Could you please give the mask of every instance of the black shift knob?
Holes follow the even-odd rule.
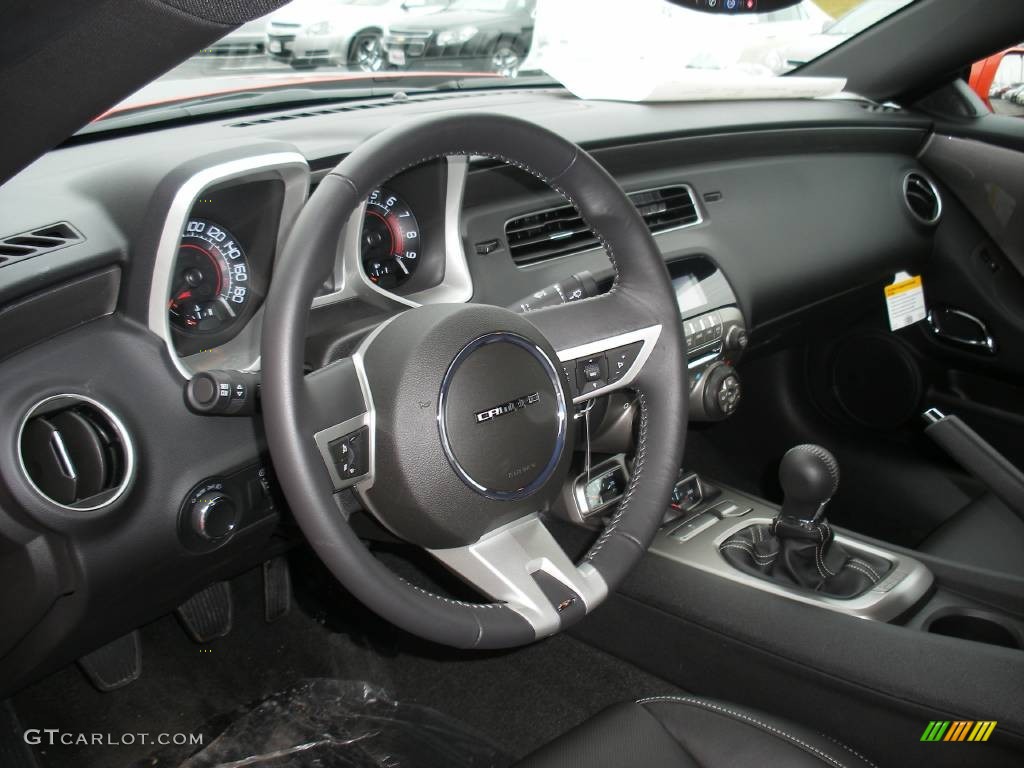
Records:
[[[837,490],[839,482],[839,469],[837,461],[828,450],[812,444],[794,446],[785,454],[780,464],[779,477],[784,494],[781,516],[802,521],[817,521],[823,514],[825,506]]]

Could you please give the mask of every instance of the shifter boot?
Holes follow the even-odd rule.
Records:
[[[828,522],[800,522],[780,517],[768,525],[753,525],[735,534],[721,544],[720,551],[724,558],[738,569],[785,585],[798,587],[840,599],[853,598],[868,590],[884,577],[892,565],[884,559],[867,555],[854,556],[834,541],[833,532]]]

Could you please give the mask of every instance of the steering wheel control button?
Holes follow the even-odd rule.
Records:
[[[608,383],[616,383],[628,372],[636,360],[643,346],[643,342],[635,342],[631,344],[616,348],[608,353],[608,362],[609,366],[608,377]]]
[[[331,441],[328,446],[334,465],[339,477],[343,479],[349,479],[359,477],[369,473],[369,431],[366,426],[358,430]]]
[[[576,376],[578,388],[581,393],[593,392],[606,386],[608,382],[608,359],[603,353],[599,355],[580,359],[576,361]]]
[[[491,499],[518,499],[531,495],[547,481],[562,455],[566,431],[566,406],[555,365],[541,349],[523,336],[500,332],[485,335],[471,342],[458,353],[446,373],[439,398],[438,421],[443,448],[453,468],[462,480],[479,493]],[[603,373],[595,362],[595,375]]]

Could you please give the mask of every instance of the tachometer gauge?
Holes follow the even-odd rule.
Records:
[[[235,239],[227,229],[205,219],[192,218],[188,220],[179,247],[178,254],[172,277],[172,289],[168,305],[170,321],[174,326],[191,333],[208,333],[221,330],[232,323],[243,314],[250,295],[248,262],[245,254]]]
[[[393,289],[402,285],[411,278],[417,267],[421,253],[419,225],[410,207],[399,197],[386,189],[380,188],[373,191],[368,199],[362,232],[361,256],[365,273],[373,283],[384,289]]]

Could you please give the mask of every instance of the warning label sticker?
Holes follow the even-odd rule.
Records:
[[[904,271],[896,275],[895,282],[885,287],[884,291],[890,327],[894,331],[901,329],[925,319],[927,313],[921,276],[911,276]]]

